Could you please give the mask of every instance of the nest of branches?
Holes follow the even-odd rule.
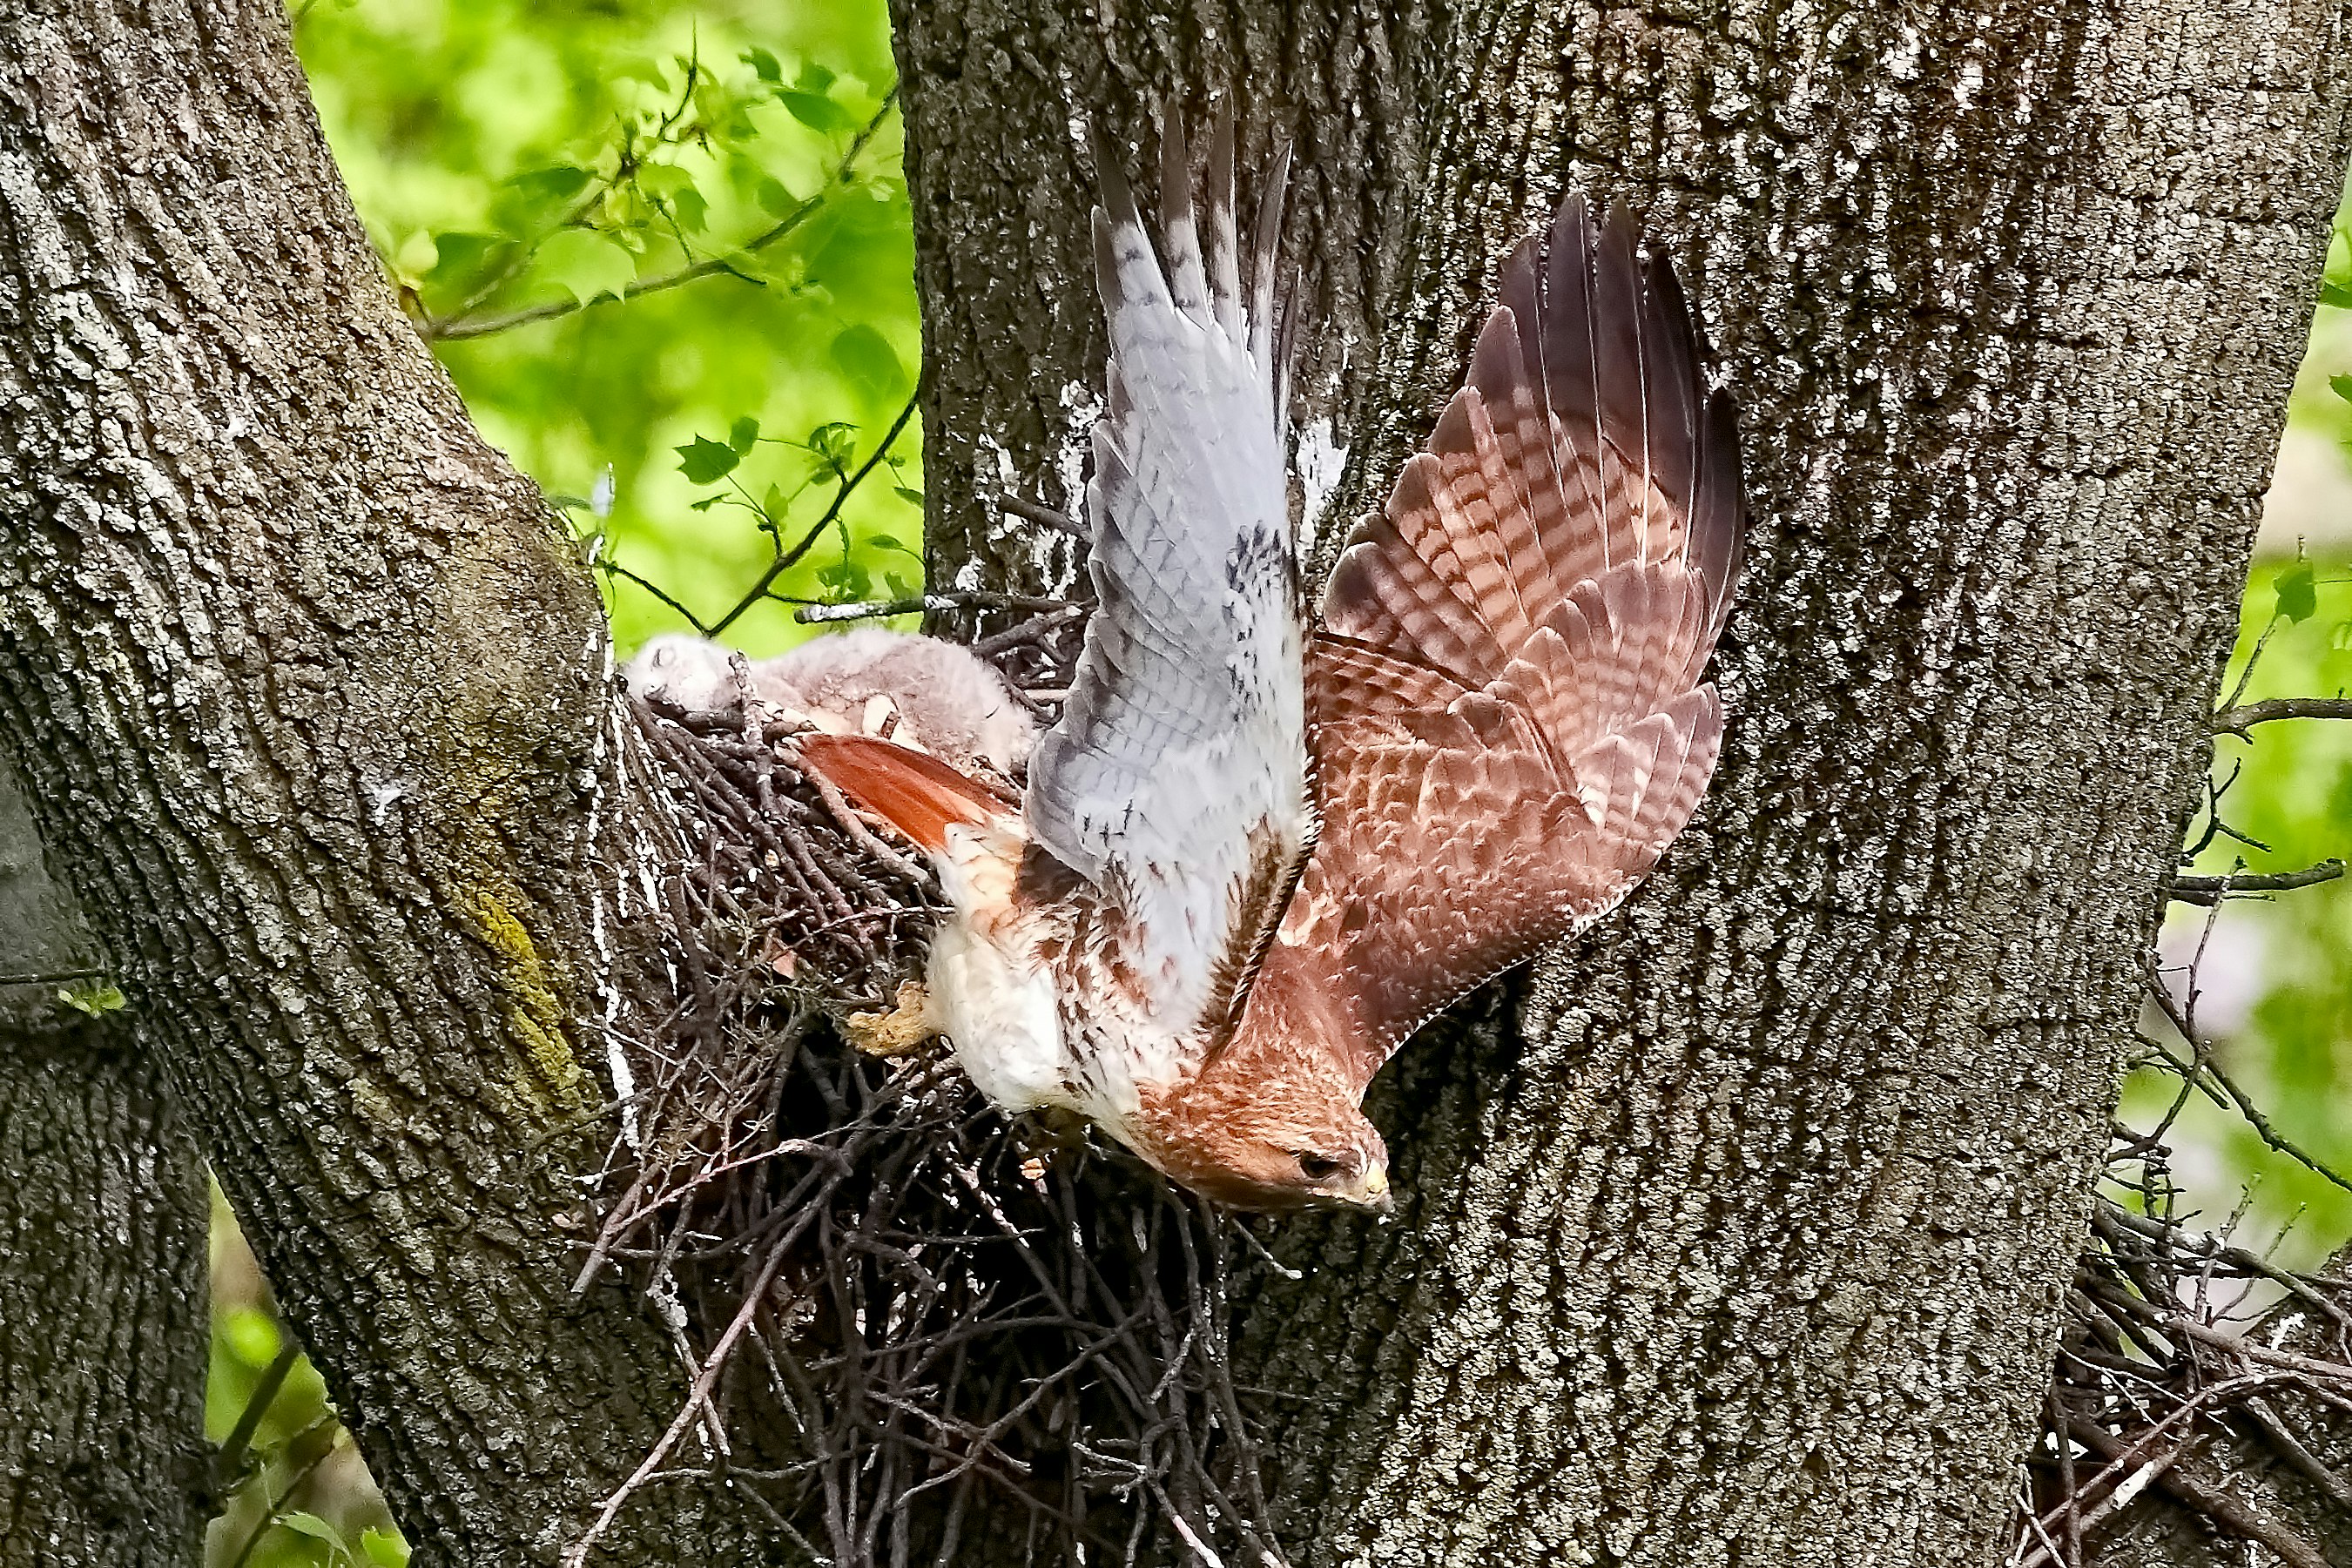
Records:
[[[1245,1407],[1225,1361],[1229,1292],[1250,1238],[1084,1131],[1002,1117],[936,1048],[887,1059],[861,1054],[836,1025],[855,1011],[888,1007],[900,982],[918,977],[942,896],[924,858],[887,841],[799,763],[793,724],[759,706],[690,713],[654,700],[637,705],[648,751],[698,828],[689,862],[663,891],[679,1003],[654,1040],[625,1043],[628,1129],[606,1179],[605,1218],[580,1281],[618,1269],[663,1314],[692,1383],[686,1407],[570,1556],[581,1563],[629,1500],[660,1481],[725,1474],[814,1560],[845,1565],[954,1563],[961,1542],[1026,1538],[1034,1561],[1153,1562],[1170,1542],[1239,1546],[1276,1563]],[[1060,695],[1081,613],[1055,606],[981,643],[1030,706],[1048,715]]]
[[[2289,1269],[2236,1240],[2252,1197],[2217,1228],[2198,1228],[2181,1212],[2166,1136],[2190,1099],[2200,1095],[2240,1115],[2270,1147],[2341,1186],[2345,1180],[2281,1135],[2221,1065],[2195,1018],[2203,940],[2177,986],[2152,970],[2148,993],[2156,1019],[2137,1061],[2174,1082],[2170,1106],[2145,1131],[2116,1127],[2087,1246],[2073,1280],[2042,1431],[2030,1460],[2011,1568],[2081,1568],[2086,1563],[2173,1562],[2182,1531],[2201,1539],[2209,1560],[2257,1563],[2268,1557],[2291,1568],[2330,1568],[2352,1536],[2352,1252],[2316,1270]],[[2173,898],[2217,911],[2224,896],[2303,883],[2277,878],[2179,879]],[[2153,1532],[2173,1540],[2144,1552],[2130,1538]]]

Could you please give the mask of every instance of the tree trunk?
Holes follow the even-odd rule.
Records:
[[[1313,1563],[1990,1562],[2003,1549],[2137,1000],[2162,877],[2177,849],[2347,152],[2345,8],[2335,0],[1916,7],[1213,5],[1084,13],[1042,0],[898,3],[929,383],[926,447],[935,577],[1067,584],[1068,553],[994,509],[999,483],[1066,503],[1101,356],[1084,220],[1092,183],[1071,128],[1083,113],[1125,137],[1130,174],[1149,168],[1152,109],[1192,111],[1235,83],[1252,149],[1286,126],[1301,156],[1286,247],[1307,303],[1300,420],[1355,433],[1338,507],[1313,517],[1327,557],[1341,517],[1378,497],[1459,377],[1501,255],[1572,184],[1643,213],[1699,298],[1743,414],[1756,545],[1719,667],[1734,720],[1710,802],[1652,886],[1593,936],[1538,967],[1517,1030],[1453,1027],[1408,1051],[1372,1106],[1398,1156],[1399,1224],[1293,1223],[1276,1249],[1313,1269],[1251,1301],[1240,1334],[1244,1380],[1302,1396],[1270,1405],[1286,1540]]]
[[[204,1419],[209,1322],[206,1280],[209,1199],[193,1139],[165,1092],[160,1064],[121,1017],[89,1019],[57,999],[90,967],[94,956],[71,904],[49,878],[12,769],[0,763],[0,1386],[10,1391],[0,1415],[0,1568],[76,1562],[133,1568],[184,1568],[198,1557],[210,1507]]]
[[[655,1444],[687,1395],[667,1331],[616,1287],[573,1297],[585,1189],[608,1145],[599,983],[623,936],[611,863],[633,853],[602,612],[585,566],[550,508],[480,438],[394,303],[324,149],[278,5],[248,0],[28,0],[0,8],[0,741],[24,768],[41,831],[131,994],[288,1311],[425,1563],[548,1563]],[[620,1519],[603,1562],[745,1561],[761,1537],[723,1484],[668,1483]]]

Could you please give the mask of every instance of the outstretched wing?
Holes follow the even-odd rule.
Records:
[[[1306,676],[1319,779],[1322,834],[1267,963],[1268,1006],[1311,1005],[1344,1038],[1360,1086],[1418,1026],[1472,988],[1598,918],[1631,891],[1689,819],[1713,771],[1723,722],[1716,688],[1700,682],[1738,578],[1744,515],[1733,413],[1726,394],[1705,392],[1693,319],[1663,256],[1637,261],[1631,223],[1620,208],[1596,234],[1580,199],[1570,199],[1543,239],[1531,236],[1513,256],[1463,388],[1402,476],[1384,513],[1360,523],[1330,579]]]
[[[1094,429],[1090,572],[1097,598],[1062,717],[1034,747],[1024,809],[1033,840],[1090,883],[1108,904],[1099,935],[1156,1020],[1181,1030],[1231,1006],[1291,888],[1311,837],[1302,685],[1303,620],[1290,533],[1272,303],[1283,167],[1278,165],[1263,198],[1244,300],[1233,191],[1234,133],[1222,119],[1211,144],[1205,223],[1196,227],[1184,140],[1172,115],[1162,131],[1162,266],[1108,150],[1097,151],[1105,204],[1094,215],[1098,279],[1110,337],[1107,412]]]

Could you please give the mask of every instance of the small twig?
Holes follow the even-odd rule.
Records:
[[[2196,1511],[2242,1538],[2266,1545],[2292,1568],[2331,1568],[2325,1556],[2307,1539],[2226,1490],[2208,1485],[2182,1472],[2176,1462],[2188,1449],[2186,1441],[2131,1477],[2126,1486],[2146,1475],[2147,1482],[2164,1490]],[[2112,1458],[2124,1449],[2114,1437],[2090,1422],[2072,1421],[2069,1429],[2088,1446]]]
[[[607,553],[596,562],[597,568],[609,576],[619,577],[644,590],[680,617],[700,635],[710,636],[714,629],[705,625],[684,603],[650,580],[620,564],[614,558]]]
[[[100,969],[74,969],[55,971],[9,974],[0,972],[0,986],[30,986],[60,984],[86,980],[105,979],[106,972]]]
[[[2289,1157],[2347,1192],[2352,1192],[2352,1180],[2336,1172],[2326,1163],[2278,1132],[2256,1104],[2217,1063],[2205,1057],[2184,1070],[2200,1071],[2209,1084],[2207,1092],[2217,1103],[2231,1106],[2270,1148]],[[2170,1022],[2194,1048],[2194,1038],[2189,1034],[2189,1022],[2175,1001],[2161,986],[2150,988],[2149,994]]]
[[[2226,712],[2239,706],[2239,699],[2242,696],[2269,643],[2281,622],[2274,615],[2260,635],[2229,695],[2222,704],[2220,711]]]
[[[248,1447],[260,1424],[302,1353],[299,1343],[289,1333],[254,1386],[236,1422],[214,1456],[214,1472],[224,1486],[233,1479],[242,1468]]]
[[[278,1497],[268,1504],[262,1516],[245,1538],[237,1552],[228,1560],[227,1568],[245,1568],[260,1542],[283,1516],[289,1505],[314,1474],[335,1451],[336,1444],[331,1439],[292,1476]],[[334,1422],[335,1418],[331,1413],[308,1430],[315,1431]]]
[[[2239,873],[2222,876],[2174,876],[2166,885],[2167,895],[2175,901],[2206,906],[2225,898],[2253,894],[2294,890],[2343,878],[2347,867],[2341,859],[2330,859],[2306,868],[2288,873]]]
[[[2242,737],[2256,725],[2282,720],[2300,718],[2352,719],[2352,698],[2274,698],[2225,707],[2215,714],[2211,721],[2214,731]]]
[[[978,591],[947,591],[893,600],[809,604],[796,611],[794,619],[802,624],[815,624],[927,612],[932,613],[969,607],[1036,611],[1061,608],[1067,602],[1058,599]]]
[[[566,1568],[579,1568],[630,1496],[649,1478],[704,1407],[727,1361],[727,1354],[751,1320],[785,1255],[783,1247],[773,1249],[745,1295],[745,1301],[707,1359],[690,1390],[686,1403],[662,1437],[629,1478],[605,1501],[589,1530],[565,1554]]]
[[[1046,634],[1084,618],[1087,607],[1076,604],[1066,604],[1059,608],[1045,612],[1002,632],[980,639],[972,644],[973,653],[983,658],[990,658],[1019,644],[1034,641]]]
[[[1089,530],[1069,514],[1026,499],[1012,492],[998,492],[994,499],[1001,509],[1014,516],[1078,538],[1089,538]]]

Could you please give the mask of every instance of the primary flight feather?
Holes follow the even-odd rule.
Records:
[[[1703,674],[1736,588],[1745,517],[1730,402],[1705,386],[1695,324],[1663,256],[1640,257],[1622,209],[1596,226],[1577,197],[1512,256],[1462,387],[1381,511],[1356,526],[1310,625],[1298,591],[1285,475],[1284,383],[1273,310],[1282,168],[1269,178],[1246,259],[1236,231],[1232,124],[1221,120],[1208,149],[1205,212],[1196,220],[1181,132],[1164,132],[1158,246],[1104,152],[1095,248],[1111,350],[1087,504],[1097,601],[1062,718],[1037,742],[1020,803],[934,759],[871,737],[808,736],[808,763],[932,853],[952,905],[929,957],[927,1009],[979,1088],[1008,1111],[1058,1105],[1087,1116],[1173,1179],[1236,1207],[1387,1204],[1386,1147],[1359,1107],[1366,1084],[1398,1045],[1454,999],[1613,908],[1687,822],[1713,772],[1722,706]]]

